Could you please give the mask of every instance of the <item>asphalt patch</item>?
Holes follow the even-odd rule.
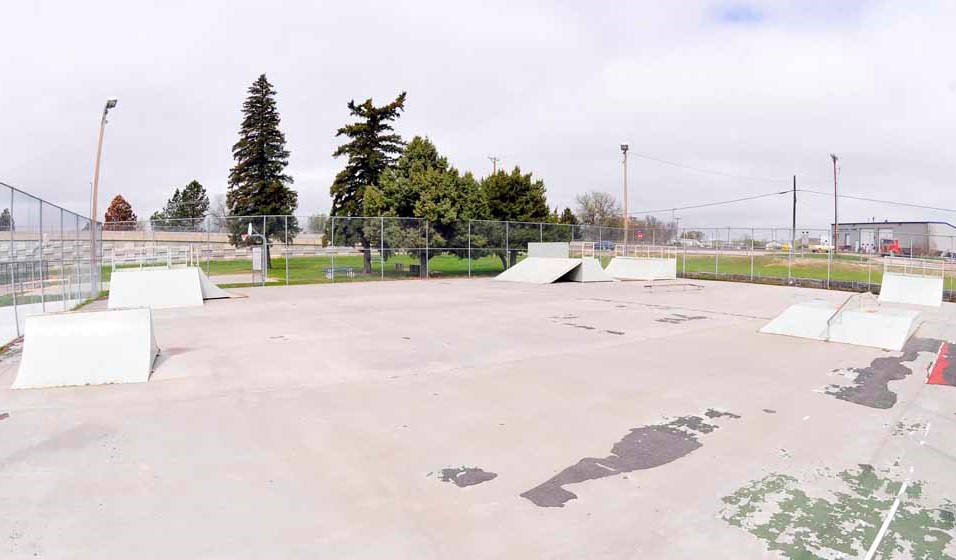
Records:
[[[889,389],[889,382],[903,380],[913,371],[902,363],[915,361],[921,351],[936,354],[943,341],[937,339],[913,337],[907,342],[899,356],[879,357],[871,361],[870,365],[864,368],[852,368],[848,371],[856,374],[851,386],[832,385],[825,388],[826,393],[842,400],[877,409],[890,409],[897,403],[897,394]]]
[[[698,439],[698,435],[712,433],[718,426],[708,422],[699,416],[683,416],[663,424],[651,425],[633,429],[612,447],[610,455],[602,458],[587,457],[566,468],[550,479],[520,495],[540,507],[560,507],[578,496],[565,488],[565,486],[635,471],[660,467],[687,455],[703,446]],[[732,413],[720,412],[710,409],[705,414],[712,413],[717,415],[709,418],[740,418]]]
[[[485,471],[483,469],[475,467],[461,467],[457,468],[448,468],[442,469],[440,480],[444,482],[449,482],[454,484],[459,487],[467,487],[483,483],[492,480],[498,476],[496,473]]]
[[[5,419],[9,418],[9,413],[0,413],[0,421],[5,420]]]

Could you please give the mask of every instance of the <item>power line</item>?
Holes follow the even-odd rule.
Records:
[[[773,179],[775,178],[757,177],[739,175],[718,171],[699,168],[668,160],[638,153],[631,154],[643,159],[660,163],[700,173],[714,175],[743,180],[764,182],[777,183],[785,182],[788,178]]]
[[[692,205],[654,210],[641,210],[630,213],[630,215],[659,213],[708,207],[735,203],[788,194],[792,194],[792,190],[787,190],[768,193],[740,198]]]
[[[923,209],[956,213],[956,209],[939,207],[910,203],[870,198],[850,195],[840,194],[838,198],[843,198],[862,201],[902,206]],[[832,193],[803,189],[798,189],[799,192],[804,192],[817,195],[832,196]]]

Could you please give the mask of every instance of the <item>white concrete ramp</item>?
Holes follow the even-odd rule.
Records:
[[[918,326],[919,311],[881,307],[867,309],[860,307],[846,306],[821,300],[814,300],[792,305],[761,329],[761,333],[775,334],[900,351]]]
[[[940,276],[925,276],[887,272],[883,274],[879,297],[879,302],[911,304],[924,306],[941,307],[943,299],[944,279]]]
[[[571,258],[528,257],[496,276],[495,280],[541,284],[553,283],[564,277],[581,264],[581,259]]]
[[[578,282],[610,282],[615,280],[601,267],[599,259],[592,257],[584,257],[580,259],[580,265],[572,270],[566,277],[567,280]]]
[[[677,279],[677,260],[673,258],[633,257],[613,257],[606,270],[607,274],[614,278],[622,280],[652,280]]]
[[[12,388],[16,389],[140,382],[148,381],[154,361],[159,351],[154,335],[150,308],[139,308],[80,312],[70,312],[31,316],[27,318],[21,362]]]
[[[209,278],[202,269],[197,267],[197,271],[203,300],[216,299],[223,299],[232,297],[229,293],[221,288],[209,279]]]
[[[201,269],[195,267],[173,268],[157,268],[116,269],[111,274],[108,307],[112,309],[121,308],[148,307],[153,309],[198,306],[202,306],[205,299],[229,297],[229,294],[211,282]]]

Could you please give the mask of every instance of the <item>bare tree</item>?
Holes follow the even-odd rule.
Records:
[[[585,224],[604,226],[620,226],[622,222],[623,211],[620,203],[610,194],[598,191],[591,191],[575,196],[576,213],[581,222]]]
[[[211,219],[213,228],[217,231],[223,231],[227,229],[227,221],[228,212],[225,195],[219,194],[214,196],[212,201],[208,209],[208,214]]]

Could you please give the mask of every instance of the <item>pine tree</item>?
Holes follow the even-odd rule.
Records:
[[[154,213],[151,218],[153,227],[178,231],[200,231],[203,220],[209,208],[209,198],[204,187],[194,179],[181,190],[177,188],[162,210]]]
[[[511,173],[501,170],[481,180],[481,188],[490,219],[502,221],[545,222],[549,219],[551,213],[546,200],[546,191],[543,181],[532,179],[532,173],[525,174],[516,166]],[[507,246],[511,247],[510,256],[502,252],[498,253],[505,267],[517,262],[518,247],[540,239],[539,232],[524,228],[517,228],[509,237]]]
[[[467,246],[468,220],[481,218],[483,203],[478,183],[470,173],[460,174],[437,149],[429,139],[416,136],[408,144],[394,165],[382,175],[378,188],[370,186],[368,192],[377,191],[382,195],[374,199],[382,201],[382,208],[371,207],[370,212],[391,216],[424,218],[428,226],[428,245],[438,251],[445,251],[461,257],[467,256],[467,251],[460,248]],[[425,247],[424,231],[420,223],[389,219],[385,223],[386,249],[390,243],[398,243],[405,247]],[[422,275],[427,271],[426,251],[418,251]]]
[[[104,229],[116,231],[125,230],[135,230],[137,218],[130,205],[122,195],[116,195],[112,200],[105,213],[104,225]]]
[[[337,174],[330,190],[332,199],[331,215],[336,216],[346,216],[350,217],[370,215],[366,198],[368,187],[377,187],[382,175],[393,163],[397,155],[402,152],[404,145],[400,136],[395,132],[391,123],[399,117],[404,108],[406,93],[402,92],[394,101],[378,108],[370,98],[358,105],[353,99],[347,106],[351,116],[358,117],[357,121],[346,125],[338,129],[336,136],[344,136],[350,140],[335,150],[333,157],[347,156],[348,160],[344,169]],[[363,248],[365,273],[371,273],[371,248],[372,226],[363,220],[335,220],[335,242],[346,244],[360,242]]]
[[[559,223],[572,225],[576,225],[579,223],[577,218],[573,212],[569,207],[566,207],[560,215],[559,219]]]
[[[286,243],[299,231],[295,219],[282,217],[293,213],[297,207],[297,192],[290,187],[294,179],[283,172],[288,164],[289,152],[285,146],[285,137],[279,128],[280,119],[275,100],[276,92],[263,73],[248,89],[248,96],[243,105],[243,118],[239,133],[240,139],[231,147],[235,164],[230,171],[226,199],[229,214],[233,216],[281,216],[273,219],[240,219],[230,220],[232,243],[238,246],[241,242],[240,237],[246,230],[247,224],[251,222],[256,230],[270,240],[277,238]]]

